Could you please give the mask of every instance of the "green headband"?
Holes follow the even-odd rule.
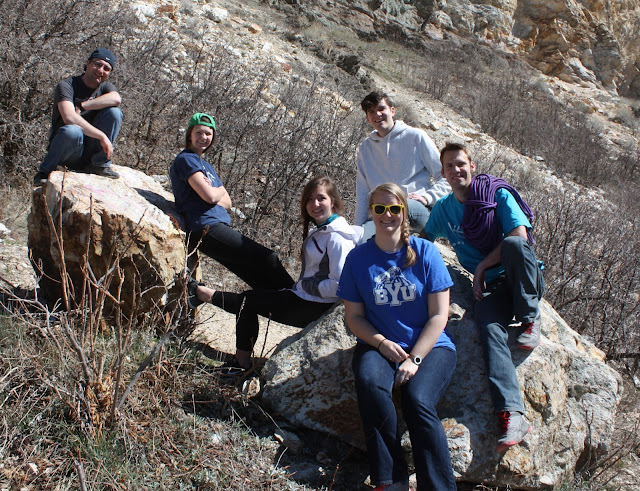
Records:
[[[196,125],[203,125],[212,128],[215,132],[216,128],[216,124],[213,117],[205,113],[196,113],[190,118],[188,126],[189,128]],[[211,122],[202,119],[207,117]]]

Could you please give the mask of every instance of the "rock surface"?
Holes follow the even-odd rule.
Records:
[[[98,280],[108,270],[113,260],[113,254],[119,255],[118,263],[123,273],[122,304],[125,313],[134,312],[134,305],[143,313],[168,303],[167,288],[171,288],[177,275],[184,267],[186,256],[183,233],[178,226],[172,195],[152,178],[139,171],[127,167],[113,166],[122,177],[115,180],[88,174],[54,171],[44,186],[33,191],[31,212],[28,218],[28,244],[36,271],[40,270],[39,263],[45,275],[40,280],[41,291],[49,302],[62,297],[59,284],[61,260],[55,236],[50,230],[45,211],[45,203],[58,229],[61,222],[65,265],[76,293],[76,301],[80,300],[83,283],[83,258],[85,254],[93,274]],[[115,291],[116,281],[112,281],[111,292]]]
[[[640,76],[638,72],[640,39],[638,32],[640,12],[640,0],[613,1],[609,0],[552,0],[418,0],[338,1],[319,4],[300,0],[297,4],[307,15],[323,22],[348,27],[364,39],[393,38],[400,36],[416,39],[422,31],[433,39],[435,34],[428,26],[461,36],[478,38],[498,45],[502,49],[522,55],[530,64],[545,74],[574,82],[591,83],[625,95],[639,97]],[[580,61],[584,68],[576,71],[574,57]]]
[[[541,345],[529,354],[513,350],[512,355],[517,368],[528,418],[534,427],[523,443],[501,455],[494,452],[498,429],[491,401],[479,338],[472,319],[473,304],[469,277],[459,266],[452,251],[439,245],[456,285],[452,289],[449,329],[458,350],[458,363],[450,386],[439,406],[439,413],[448,436],[454,470],[459,480],[532,489],[548,488],[570,476],[580,457],[607,448],[616,408],[621,396],[621,381],[619,375],[605,364],[603,354],[594,346],[575,333],[545,301],[541,303],[543,340]],[[355,340],[343,323],[343,307],[338,305],[324,317],[281,346],[280,351],[269,359],[263,371],[266,382],[263,398],[278,416],[297,426],[328,432],[359,447],[363,446],[350,362]]]

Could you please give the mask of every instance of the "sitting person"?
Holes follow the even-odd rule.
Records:
[[[409,126],[402,121],[395,120],[396,110],[388,94],[375,91],[367,95],[361,102],[361,107],[365,114],[366,120],[373,130],[358,147],[356,159],[357,168],[356,185],[356,201],[355,224],[364,226],[364,241],[373,235],[375,228],[369,217],[367,205],[369,194],[377,185],[392,182],[399,185],[407,195],[409,223],[413,233],[422,231],[435,202],[450,191],[450,187],[440,174],[439,151],[431,139],[423,130]]]
[[[369,205],[375,227],[375,238],[354,249],[347,257],[337,293],[344,301],[347,326],[358,338],[352,361],[359,409],[368,453],[371,482],[377,489],[408,490],[408,471],[402,448],[396,411],[392,398],[393,387],[400,387],[402,413],[409,430],[417,479],[418,490],[457,490],[449,454],[446,434],[436,411],[436,405],[448,386],[456,365],[456,348],[445,331],[449,309],[449,289],[453,283],[440,253],[431,242],[410,235],[407,199],[399,186],[389,183],[377,186],[369,196]]]
[[[275,252],[268,248],[255,242],[231,227],[228,211],[232,206],[230,197],[211,164],[201,157],[211,147],[215,139],[216,124],[212,116],[202,113],[196,113],[189,121],[185,139],[185,148],[175,159],[170,169],[170,179],[177,209],[185,220],[189,251],[198,250],[220,263],[244,281],[252,288],[278,289],[291,287],[294,281],[283,266]]]
[[[304,327],[318,318],[338,300],[336,293],[343,265],[347,255],[355,246],[363,233],[360,227],[352,228],[342,216],[343,205],[334,182],[329,177],[316,177],[307,184],[302,193],[300,209],[303,226],[302,267],[299,280],[289,289],[266,288],[246,291],[242,293],[222,292],[191,282],[189,286],[192,307],[206,301],[237,315],[236,332],[236,352],[234,357],[222,367],[227,374],[239,374],[251,367],[251,354],[258,335],[258,315],[267,317],[277,322],[297,327]]]
[[[108,79],[115,66],[116,59],[113,53],[105,48],[98,48],[92,52],[86,62],[84,73],[61,81],[55,88],[52,115],[52,121],[47,152],[34,179],[34,186],[41,186],[47,182],[49,174],[59,166],[112,178],[118,178],[119,174],[110,168],[114,143],[120,131],[122,116],[120,108],[121,98],[116,88]]]
[[[540,266],[532,247],[530,233],[533,214],[516,190],[503,180],[486,174],[473,175],[477,167],[463,144],[449,143],[441,150],[442,175],[447,179],[453,191],[434,206],[424,232],[431,241],[440,236],[448,239],[465,269],[474,274],[473,293],[476,300],[475,319],[483,345],[491,393],[500,428],[497,451],[502,452],[522,441],[532,427],[524,416],[525,411],[516,372],[508,345],[508,328],[514,318],[521,323],[517,333],[516,347],[529,352],[540,344],[541,317],[538,304],[544,292],[544,283]]]

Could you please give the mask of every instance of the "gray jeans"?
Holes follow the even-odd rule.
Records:
[[[480,333],[483,346],[491,393],[496,412],[507,411],[517,411],[524,414],[524,408],[518,380],[508,344],[508,327],[515,317],[516,321],[525,323],[533,322],[538,312],[538,303],[544,292],[544,279],[534,252],[528,241],[520,237],[511,236],[504,238],[501,253],[501,262],[505,270],[505,274],[488,284],[482,299],[475,304],[475,320]]]

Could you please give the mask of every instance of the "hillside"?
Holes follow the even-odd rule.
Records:
[[[125,124],[116,149],[116,163],[164,176],[183,139],[181,129],[193,111],[202,110],[215,114],[220,130],[212,156],[239,211],[233,222],[242,230],[289,258],[290,271],[297,271],[298,229],[296,211],[300,188],[312,173],[326,173],[339,180],[349,215],[353,210],[355,146],[367,132],[358,104],[372,87],[381,87],[393,96],[401,120],[424,128],[439,146],[452,139],[469,144],[482,171],[502,175],[517,185],[536,212],[537,252],[547,265],[548,299],[576,330],[596,343],[620,371],[637,378],[640,344],[638,209],[640,87],[639,64],[640,1],[431,1],[243,1],[121,2],[107,10],[96,2],[0,0],[8,15],[0,23],[3,33],[0,115],[0,218],[13,232],[0,243],[1,277],[9,285],[34,288],[26,250],[26,216],[31,180],[44,151],[49,125],[50,91],[58,80],[74,73],[94,45],[109,45],[121,58],[112,78],[124,97]],[[349,489],[335,456],[341,455],[348,470],[362,462],[349,451],[316,435],[304,442],[328,447],[312,456],[284,457],[269,438],[251,445],[252,437],[237,431],[235,420],[268,438],[269,421],[246,395],[223,386],[210,389],[202,354],[182,353],[178,340],[145,381],[159,392],[157,403],[172,406],[171,417],[194,427],[170,431],[185,454],[191,437],[199,446],[187,451],[224,463],[214,471],[227,476],[237,489],[328,489],[338,474],[335,489]],[[185,467],[145,449],[144,426],[162,417],[144,404],[145,392],[140,392],[120,428],[123,432],[140,431],[141,437],[111,434],[111,443],[136,459],[140,474],[162,461],[157,473],[170,489],[178,469],[187,473],[195,490],[212,482],[213,465]],[[29,453],[0,469],[7,483],[33,483],[33,489],[49,489],[57,480],[28,469],[31,462],[72,486],[78,468],[69,455],[58,461],[24,437]],[[102,434],[85,429],[66,430],[73,445],[58,443],[60,449],[81,451],[87,467],[100,475],[100,458],[117,460],[117,451],[101,455],[85,450]],[[171,384],[179,393],[219,401],[214,408],[193,405],[193,413],[221,419],[189,419],[177,408]],[[589,474],[608,469],[622,453],[626,463],[638,459],[638,438],[608,452],[603,467],[588,467]],[[216,428],[213,438],[245,449],[236,460],[218,450],[207,449],[210,427]],[[204,274],[217,284],[241,288],[228,274],[206,261]],[[110,487],[153,486],[146,481],[108,471]],[[619,427],[629,428],[638,410],[632,383]],[[194,377],[187,383],[162,378],[162,370],[170,371],[169,359]],[[0,446],[0,455],[25,436],[12,430]],[[12,350],[7,322],[1,321],[3,354]],[[139,342],[138,359],[155,340],[152,328]],[[288,480],[279,459],[307,478]],[[40,414],[55,415],[70,411],[48,407]],[[45,399],[35,388],[28,396]],[[229,347],[222,342],[213,347],[223,351]],[[248,479],[262,479],[254,487]]]

